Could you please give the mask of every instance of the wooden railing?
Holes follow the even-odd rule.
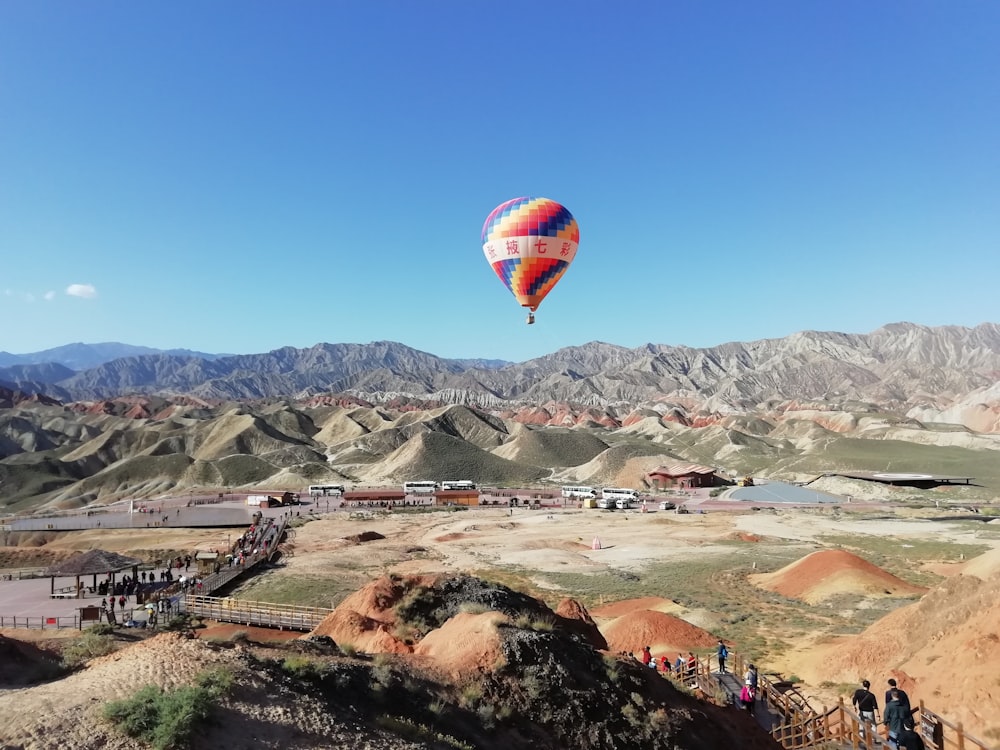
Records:
[[[242,600],[229,597],[215,597],[195,595],[186,595],[183,601],[183,610],[192,616],[239,624],[305,631],[312,630],[333,611],[327,609]]]
[[[286,521],[283,517],[276,525],[274,531],[267,533],[265,537],[269,542],[267,549],[244,558],[243,565],[223,566],[219,572],[208,575],[203,578],[201,590],[205,595],[209,595],[219,590],[232,581],[261,563],[270,560],[279,552],[281,540],[286,532]]]
[[[867,723],[840,699],[834,707],[815,708],[791,683],[761,673],[758,677],[758,698],[778,720],[771,730],[772,737],[786,750],[806,750],[811,748],[827,750],[881,750],[886,747],[887,730],[884,725]],[[994,750],[990,745],[966,733],[961,723],[954,723],[929,710],[922,700],[913,713],[915,728],[923,739],[927,750]],[[694,672],[671,673],[672,677],[694,686],[706,696],[722,703],[736,703],[737,697],[726,683],[727,679],[712,671],[716,661],[714,656],[696,657]],[[728,663],[739,681],[744,673],[748,662],[741,654],[731,652]]]

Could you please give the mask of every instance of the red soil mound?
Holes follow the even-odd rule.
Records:
[[[501,660],[501,637],[496,625],[507,618],[500,612],[487,612],[482,614],[461,613],[451,618],[440,627],[427,634],[416,647],[414,653],[432,658],[436,666],[457,677],[492,671]]]
[[[924,593],[926,589],[906,582],[862,558],[843,550],[823,550],[811,554],[773,573],[750,576],[750,580],[757,585],[786,597],[797,599],[813,604],[839,594],[856,594],[864,596],[905,596]]]
[[[330,636],[338,644],[347,643],[366,653],[411,653],[411,648],[393,634],[396,624],[395,607],[410,590],[419,585],[433,585],[434,576],[410,576],[403,578],[382,576],[346,597],[338,606],[311,634]]]
[[[606,650],[608,646],[607,642],[594,621],[584,606],[575,599],[567,598],[561,601],[555,611],[556,616],[561,618],[563,625],[569,630],[579,635],[587,642],[598,650]]]
[[[659,611],[671,610],[676,608],[676,604],[671,600],[659,597],[643,597],[606,604],[592,610],[593,615],[602,619],[612,619],[638,611],[648,610]]]
[[[340,646],[347,644],[360,651],[367,653],[411,653],[411,648],[393,635],[386,624],[373,619],[351,610],[338,607],[334,612],[323,620],[309,635],[327,635]]]
[[[386,575],[372,581],[347,597],[337,606],[336,611],[352,611],[379,622],[392,625],[396,622],[394,608],[410,588],[425,581],[424,577],[391,578]]]
[[[717,644],[717,638],[706,631],[674,616],[660,612],[645,610],[632,612],[616,619],[603,629],[610,651],[637,653],[645,646],[650,646],[656,655],[711,647]]]

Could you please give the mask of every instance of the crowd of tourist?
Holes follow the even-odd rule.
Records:
[[[852,704],[866,726],[877,727],[880,723],[887,728],[888,746],[894,750],[925,750],[925,744],[916,730],[913,718],[914,710],[911,705],[909,697],[905,691],[899,688],[895,679],[890,678],[887,682],[887,687],[884,697],[884,708],[879,719],[879,704],[876,696],[871,690],[870,680],[862,680],[861,685],[852,695]]]

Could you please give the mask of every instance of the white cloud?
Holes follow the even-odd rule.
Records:
[[[46,301],[50,301],[54,299],[56,295],[56,292],[51,290],[44,293],[43,297]]]
[[[65,293],[70,296],[81,297],[81,298],[90,299],[97,297],[97,290],[93,285],[87,284],[71,284],[66,289]]]

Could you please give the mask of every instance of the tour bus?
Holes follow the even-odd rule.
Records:
[[[563,498],[571,498],[592,499],[596,497],[596,493],[593,487],[583,486],[563,486],[561,493]]]
[[[433,494],[438,488],[438,483],[433,481],[410,481],[403,484],[403,491],[407,494]]]
[[[477,488],[474,482],[466,480],[445,480],[440,483],[440,488],[443,490],[474,490]]]
[[[326,485],[309,485],[308,492],[312,497],[324,496],[342,496],[345,491],[345,486],[338,484],[330,484]]]
[[[639,495],[638,491],[627,488],[604,488],[602,491],[602,500],[611,503],[615,503],[612,505],[606,505],[603,507],[615,507],[619,509],[627,509],[633,507],[638,501]]]

